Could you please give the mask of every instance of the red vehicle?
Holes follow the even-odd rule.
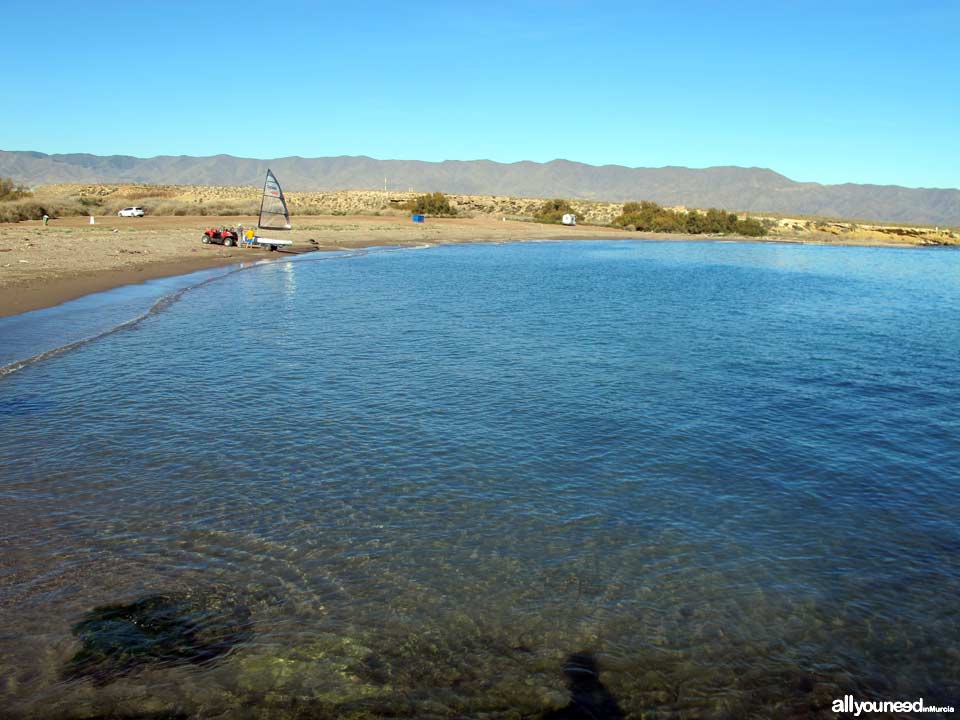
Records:
[[[202,237],[202,243],[207,244],[213,243],[216,244],[221,244],[228,247],[232,247],[237,245],[239,240],[237,231],[232,228],[228,228],[221,226],[218,228],[211,228],[206,230]]]

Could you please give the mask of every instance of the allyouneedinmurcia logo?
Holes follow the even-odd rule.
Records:
[[[951,706],[929,706],[925,704],[922,698],[914,701],[856,701],[852,695],[847,695],[840,699],[833,700],[832,711],[836,713],[851,713],[857,718],[863,713],[893,712],[898,713],[953,713],[955,709]]]

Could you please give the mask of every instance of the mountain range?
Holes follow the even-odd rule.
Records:
[[[794,181],[769,169],[727,166],[696,169],[682,167],[636,168],[614,165],[596,166],[569,161],[499,163],[487,160],[430,162],[407,160],[379,160],[362,156],[314,158],[289,157],[266,160],[220,155],[205,157],[181,156],[134,157],[121,155],[51,154],[29,151],[0,151],[0,175],[31,186],[58,183],[132,183],[202,185],[260,185],[267,167],[272,168],[287,190],[373,189],[435,191],[464,194],[570,198],[607,201],[650,200],[669,206],[680,205],[699,208],[718,207],[730,210],[809,215],[916,224],[960,225],[960,190],[914,188],[886,185],[847,184],[829,185]]]

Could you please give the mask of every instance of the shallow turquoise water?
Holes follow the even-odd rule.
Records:
[[[960,702],[960,566],[960,255],[955,252],[720,243],[586,242],[459,246],[332,258],[319,255],[233,274],[191,290],[137,325],[0,378],[0,702],[12,716],[69,717],[165,712],[204,717],[535,715],[568,702],[561,664],[575,650],[595,653],[606,685],[628,717],[818,716],[840,697]],[[253,630],[226,655],[204,664],[143,665],[100,683],[63,674],[80,644],[70,629],[92,608],[159,594],[223,597],[248,609]],[[19,328],[17,343],[49,342]]]

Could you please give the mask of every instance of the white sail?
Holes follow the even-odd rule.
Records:
[[[283,193],[278,181],[270,169],[267,169],[258,223],[258,228],[263,229],[286,230],[291,229],[290,217]]]

